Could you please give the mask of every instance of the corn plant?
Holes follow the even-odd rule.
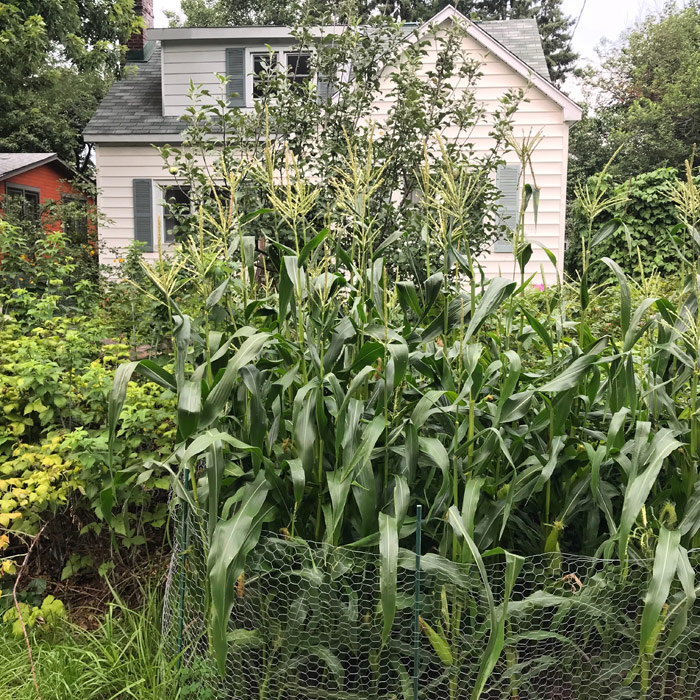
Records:
[[[479,631],[486,643],[469,696],[480,697],[496,667],[506,663],[514,696],[527,678],[521,663],[508,598],[525,554],[548,553],[554,571],[563,551],[620,557],[622,582],[631,561],[656,556],[638,634],[638,659],[627,678],[647,692],[655,658],[682,638],[696,589],[686,550],[698,542],[700,511],[696,450],[697,295],[691,285],[679,309],[667,299],[643,298],[635,307],[629,281],[612,259],[594,260],[595,236],[587,243],[587,265],[607,264],[618,281],[620,320],[612,334],[595,337],[585,313],[569,320],[562,303],[544,316],[533,309],[529,280],[483,279],[460,222],[459,208],[479,181],[455,168],[446,150],[437,168],[426,164],[421,174],[426,224],[445,252],[442,270],[432,272],[423,283],[390,276],[384,256],[388,244],[375,234],[377,222],[371,202],[383,178],[385,165],[373,163],[369,142],[364,161],[354,150],[331,176],[340,214],[331,227],[308,230],[316,185],[296,169],[290,152],[280,175],[265,165],[249,165],[257,182],[265,184],[275,211],[241,212],[235,191],[219,198],[220,217],[199,214],[198,229],[173,262],[149,273],[159,299],[173,317],[173,356],[124,365],[118,370],[109,404],[111,450],[119,449],[118,417],[131,376],[137,371],[178,395],[178,440],[163,466],[171,472],[175,499],[196,514],[207,566],[207,638],[223,674],[230,649],[229,622],[250,558],[256,556],[263,531],[278,532],[294,543],[317,542],[378,552],[381,606],[370,614],[380,647],[389,653],[399,603],[398,584],[415,527],[415,506],[423,506],[426,549],[440,564],[475,567],[463,590],[481,591],[488,618]],[[467,622],[472,598],[445,594],[440,614],[420,624],[453,698],[464,697],[458,669],[475,662],[461,655],[458,632]],[[295,248],[267,239],[280,253],[281,267],[274,286],[250,271],[258,262],[245,240],[269,214],[279,217]],[[175,277],[186,266],[190,288],[207,297],[202,318],[191,318],[174,299]],[[484,552],[503,559],[506,567],[497,587],[484,562]],[[265,668],[278,673],[284,653],[275,646]],[[105,517],[112,511],[112,484],[106,485],[103,501]],[[591,298],[583,274],[580,298]],[[236,178],[224,177],[230,188],[240,186]],[[526,191],[523,210],[536,198]]]

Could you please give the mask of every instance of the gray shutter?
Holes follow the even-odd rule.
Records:
[[[506,226],[512,231],[516,227],[520,208],[519,193],[520,165],[502,165],[498,167],[496,183],[501,192],[501,198],[499,202],[501,206],[501,224]],[[494,246],[494,252],[509,252],[513,250],[510,241],[506,240],[497,240]]]
[[[134,235],[135,240],[146,244],[144,250],[150,252],[154,250],[153,241],[153,188],[151,179],[133,179],[133,186]]]
[[[245,48],[230,48],[226,50],[226,67],[228,79],[227,88],[227,94],[230,106],[237,107],[246,107],[246,80],[245,57]]]
[[[327,76],[319,73],[317,83],[317,89],[319,101],[328,101],[334,92],[333,85],[333,81]]]

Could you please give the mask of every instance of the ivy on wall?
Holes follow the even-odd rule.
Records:
[[[616,217],[625,223],[626,229],[621,227],[596,247],[596,258],[608,256],[619,264],[628,275],[636,279],[640,278],[640,259],[645,275],[656,273],[665,278],[676,276],[681,271],[681,261],[671,241],[670,232],[678,223],[676,208],[669,198],[671,186],[679,178],[675,168],[660,168],[619,183],[609,182],[611,194],[624,194],[623,201],[596,219],[596,231]],[[576,278],[581,267],[581,235],[585,230],[585,219],[575,203],[571,208],[567,231],[566,271],[572,277]],[[597,284],[610,278],[610,271],[605,265],[596,265],[590,271],[590,281]]]

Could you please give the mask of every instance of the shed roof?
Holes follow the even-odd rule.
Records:
[[[57,161],[58,157],[56,153],[0,153],[0,181],[39,166],[52,162]]]
[[[156,42],[149,60],[128,64],[135,67],[134,73],[123,79],[114,83],[85,128],[84,136],[87,141],[98,140],[100,136],[115,137],[160,137],[171,137],[180,133],[185,125],[180,117],[162,115],[161,71],[162,51],[161,42]],[[478,26],[541,76],[549,81],[549,74],[536,20],[532,19],[481,22]],[[160,29],[156,34],[161,38],[170,37],[177,40],[180,29]],[[407,25],[406,29],[414,29],[416,25]],[[234,31],[242,28],[233,27],[227,29]]]

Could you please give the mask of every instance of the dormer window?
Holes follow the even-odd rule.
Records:
[[[286,52],[287,72],[288,78],[294,85],[302,85],[311,79],[311,56],[309,53],[297,52]]]
[[[300,86],[315,78],[312,74],[312,59],[311,52],[291,49],[275,49],[264,51],[257,51],[251,50],[248,55],[248,63],[247,92],[250,99],[247,103],[249,107],[254,99],[266,98],[270,96],[269,82],[271,73],[276,70],[280,71],[281,75],[286,75],[289,81],[295,86]]]

